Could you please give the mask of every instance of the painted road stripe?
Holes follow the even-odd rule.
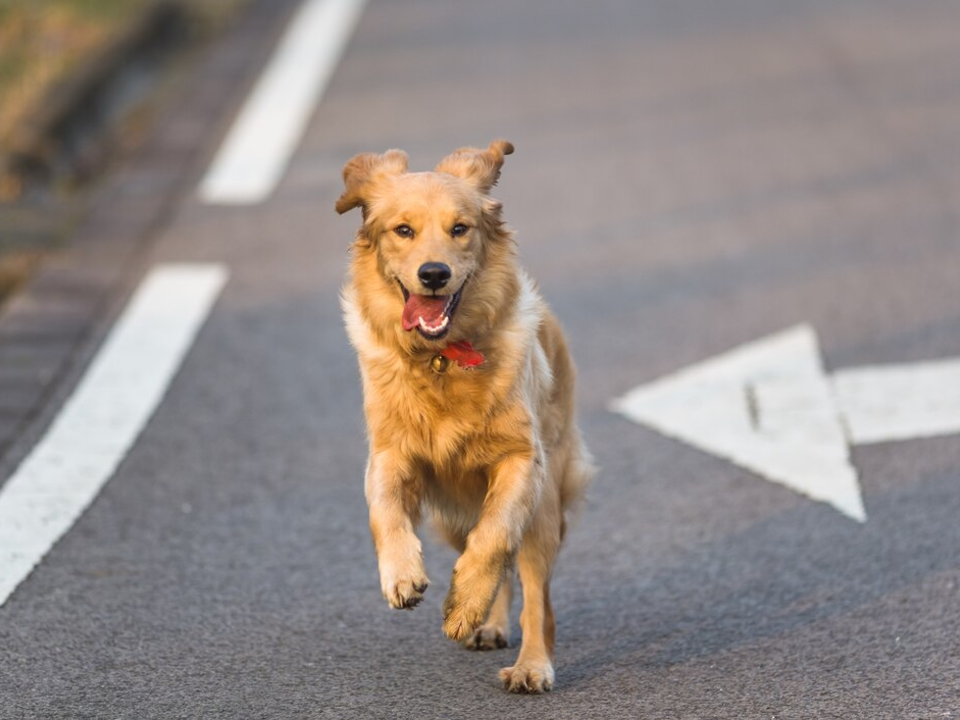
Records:
[[[204,202],[216,204],[253,204],[264,200],[272,193],[305,129],[311,113],[323,94],[362,12],[366,0],[306,0],[294,17],[278,48],[237,118],[200,186],[199,195]]]
[[[83,513],[118,466],[157,407],[227,279],[227,269],[219,265],[159,265],[144,280],[79,383],[44,436],[0,490],[0,606],[45,555]]]

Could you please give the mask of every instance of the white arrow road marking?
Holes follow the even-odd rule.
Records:
[[[741,347],[639,387],[611,403],[611,409],[632,420],[679,439],[819,501],[826,502],[854,520],[866,521],[856,469],[850,463],[848,443],[863,444],[960,433],[960,359],[908,364],[844,369],[828,378],[823,371],[816,333],[809,325],[800,325]]]
[[[830,505],[860,523],[866,520],[856,472],[849,459],[848,448],[842,426],[834,410],[830,389],[822,367],[816,333],[804,324],[744,346],[635,389],[611,404],[611,409],[631,419],[721,457],[777,483]]]
[[[852,443],[863,444],[960,433],[960,359],[921,363],[857,368],[838,371],[833,375],[833,384]]]
[[[308,122],[310,115],[322,96],[362,12],[366,0],[307,0],[295,15],[271,60],[238,116],[199,188],[200,199],[212,204],[254,204],[266,199],[274,190]]]
[[[228,277],[224,267],[217,265],[160,265],[146,277],[73,392],[43,437],[0,490],[0,607],[40,560],[78,519],[119,465],[158,405]]]

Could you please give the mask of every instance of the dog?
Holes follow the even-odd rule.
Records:
[[[343,169],[344,190],[335,207],[340,215],[360,206],[363,222],[352,244],[348,275],[341,296],[347,334],[358,355],[369,443],[365,490],[383,594],[392,608],[409,609],[419,604],[429,583],[416,530],[425,509],[431,511],[439,529],[459,554],[443,608],[443,633],[473,650],[508,647],[514,574],[518,572],[522,586],[521,647],[515,665],[500,670],[501,683],[511,692],[541,693],[552,688],[555,623],[548,585],[570,516],[595,471],[574,418],[574,367],[563,333],[529,276],[518,265],[513,235],[502,219],[502,205],[489,194],[513,145],[500,139],[485,149],[461,148],[444,158],[432,172],[408,172],[408,156],[401,150],[356,155]]]

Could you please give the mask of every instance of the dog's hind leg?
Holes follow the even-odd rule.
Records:
[[[513,591],[513,570],[508,568],[485,623],[463,642],[466,648],[474,650],[490,650],[506,648],[509,644],[510,630],[510,609]]]

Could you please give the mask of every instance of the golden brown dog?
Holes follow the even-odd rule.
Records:
[[[474,650],[507,647],[514,566],[519,571],[523,596],[521,649],[515,665],[500,672],[505,687],[514,692],[543,692],[553,684],[554,619],[549,594],[551,572],[564,534],[567,514],[580,497],[594,470],[574,420],[574,369],[561,330],[529,278],[517,265],[512,235],[501,219],[501,204],[488,196],[513,145],[499,140],[484,150],[463,147],[442,160],[433,172],[407,173],[407,155],[400,150],[357,155],[343,168],[345,190],[335,207],[340,214],[359,206],[363,214],[342,299],[347,331],[359,357],[370,449],[365,486],[383,593],[392,608],[411,608],[420,602],[428,583],[416,530],[423,509],[430,508],[447,539],[460,552],[444,605],[444,634]]]

